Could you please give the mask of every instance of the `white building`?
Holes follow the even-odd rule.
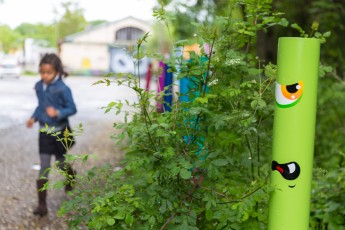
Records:
[[[128,17],[117,21],[104,23],[90,28],[78,33],[65,37],[60,47],[59,52],[61,58],[67,72],[72,74],[95,75],[100,75],[111,72],[118,73],[134,73],[134,66],[133,59],[126,51],[128,47],[135,45],[138,39],[141,38],[144,33],[148,32],[152,29],[147,22],[132,17]],[[148,59],[143,59],[140,64],[140,74],[145,74],[148,66]]]
[[[29,72],[38,73],[39,63],[42,57],[47,53],[57,53],[57,49],[56,48],[48,47],[44,40],[39,40],[31,38],[26,38],[24,44],[24,52],[20,53],[18,53],[18,60],[22,63],[24,64],[24,70]]]

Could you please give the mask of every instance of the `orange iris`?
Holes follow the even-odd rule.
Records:
[[[298,81],[300,82],[290,85],[281,85],[281,91],[284,97],[287,99],[291,100],[295,100],[299,98],[302,94],[304,87],[303,81]]]

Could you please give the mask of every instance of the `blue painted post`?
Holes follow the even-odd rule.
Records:
[[[173,92],[172,88],[173,80],[173,73],[169,71],[170,67],[166,64],[164,69],[165,71],[164,88],[164,96],[163,100],[164,112],[169,111],[170,113],[172,104],[173,98]]]

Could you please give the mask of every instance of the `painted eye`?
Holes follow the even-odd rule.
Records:
[[[301,99],[304,87],[303,81],[299,81],[299,82],[294,84],[288,85],[280,85],[277,81],[276,84],[275,93],[276,101],[277,105],[282,108],[287,108],[292,106],[298,103],[299,100]]]
[[[299,165],[295,162],[291,162],[284,164],[279,164],[278,162],[274,161],[272,163],[272,170],[276,170],[287,180],[294,180],[298,177],[300,173],[300,169]]]

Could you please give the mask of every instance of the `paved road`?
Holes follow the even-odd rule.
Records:
[[[48,191],[48,202],[49,216],[45,219],[34,217],[31,213],[37,201],[35,189],[35,183],[38,173],[34,166],[39,164],[37,140],[38,134],[38,125],[31,129],[25,128],[25,121],[29,118],[37,104],[37,100],[33,88],[35,83],[40,78],[27,76],[19,79],[0,79],[0,186],[0,230],[25,229],[66,229],[65,223],[55,216],[61,202],[66,199],[66,195],[61,191]],[[114,113],[104,114],[104,110],[99,109],[112,101],[127,99],[135,102],[136,96],[126,88],[122,87],[99,85],[92,86],[92,84],[101,78],[89,77],[68,77],[65,81],[71,89],[79,112],[70,119],[72,127],[82,122],[84,129],[84,134],[77,138],[77,143],[72,150],[71,154],[96,154],[98,158],[89,162],[88,166],[100,164],[104,162],[115,162],[121,158],[121,154],[117,151],[109,137],[114,131],[112,124],[123,119],[121,115],[116,117]],[[78,171],[86,170],[83,165]],[[51,176],[52,181],[55,176]]]
[[[126,99],[130,101],[136,100],[135,94],[125,87],[121,87],[113,85],[107,87],[105,84],[91,85],[102,78],[90,77],[69,77],[65,79],[66,84],[70,86],[78,109],[78,114],[70,119],[73,121],[82,121],[92,119],[114,118],[114,114],[110,114],[104,115],[104,110],[98,108],[105,106],[111,101],[122,100]],[[23,77],[19,79],[12,79],[10,78],[0,79],[0,129],[4,129],[19,125],[24,124],[26,120],[32,113],[37,104],[37,100],[33,89],[34,85],[39,79],[38,77]],[[120,119],[119,115],[116,119]]]

